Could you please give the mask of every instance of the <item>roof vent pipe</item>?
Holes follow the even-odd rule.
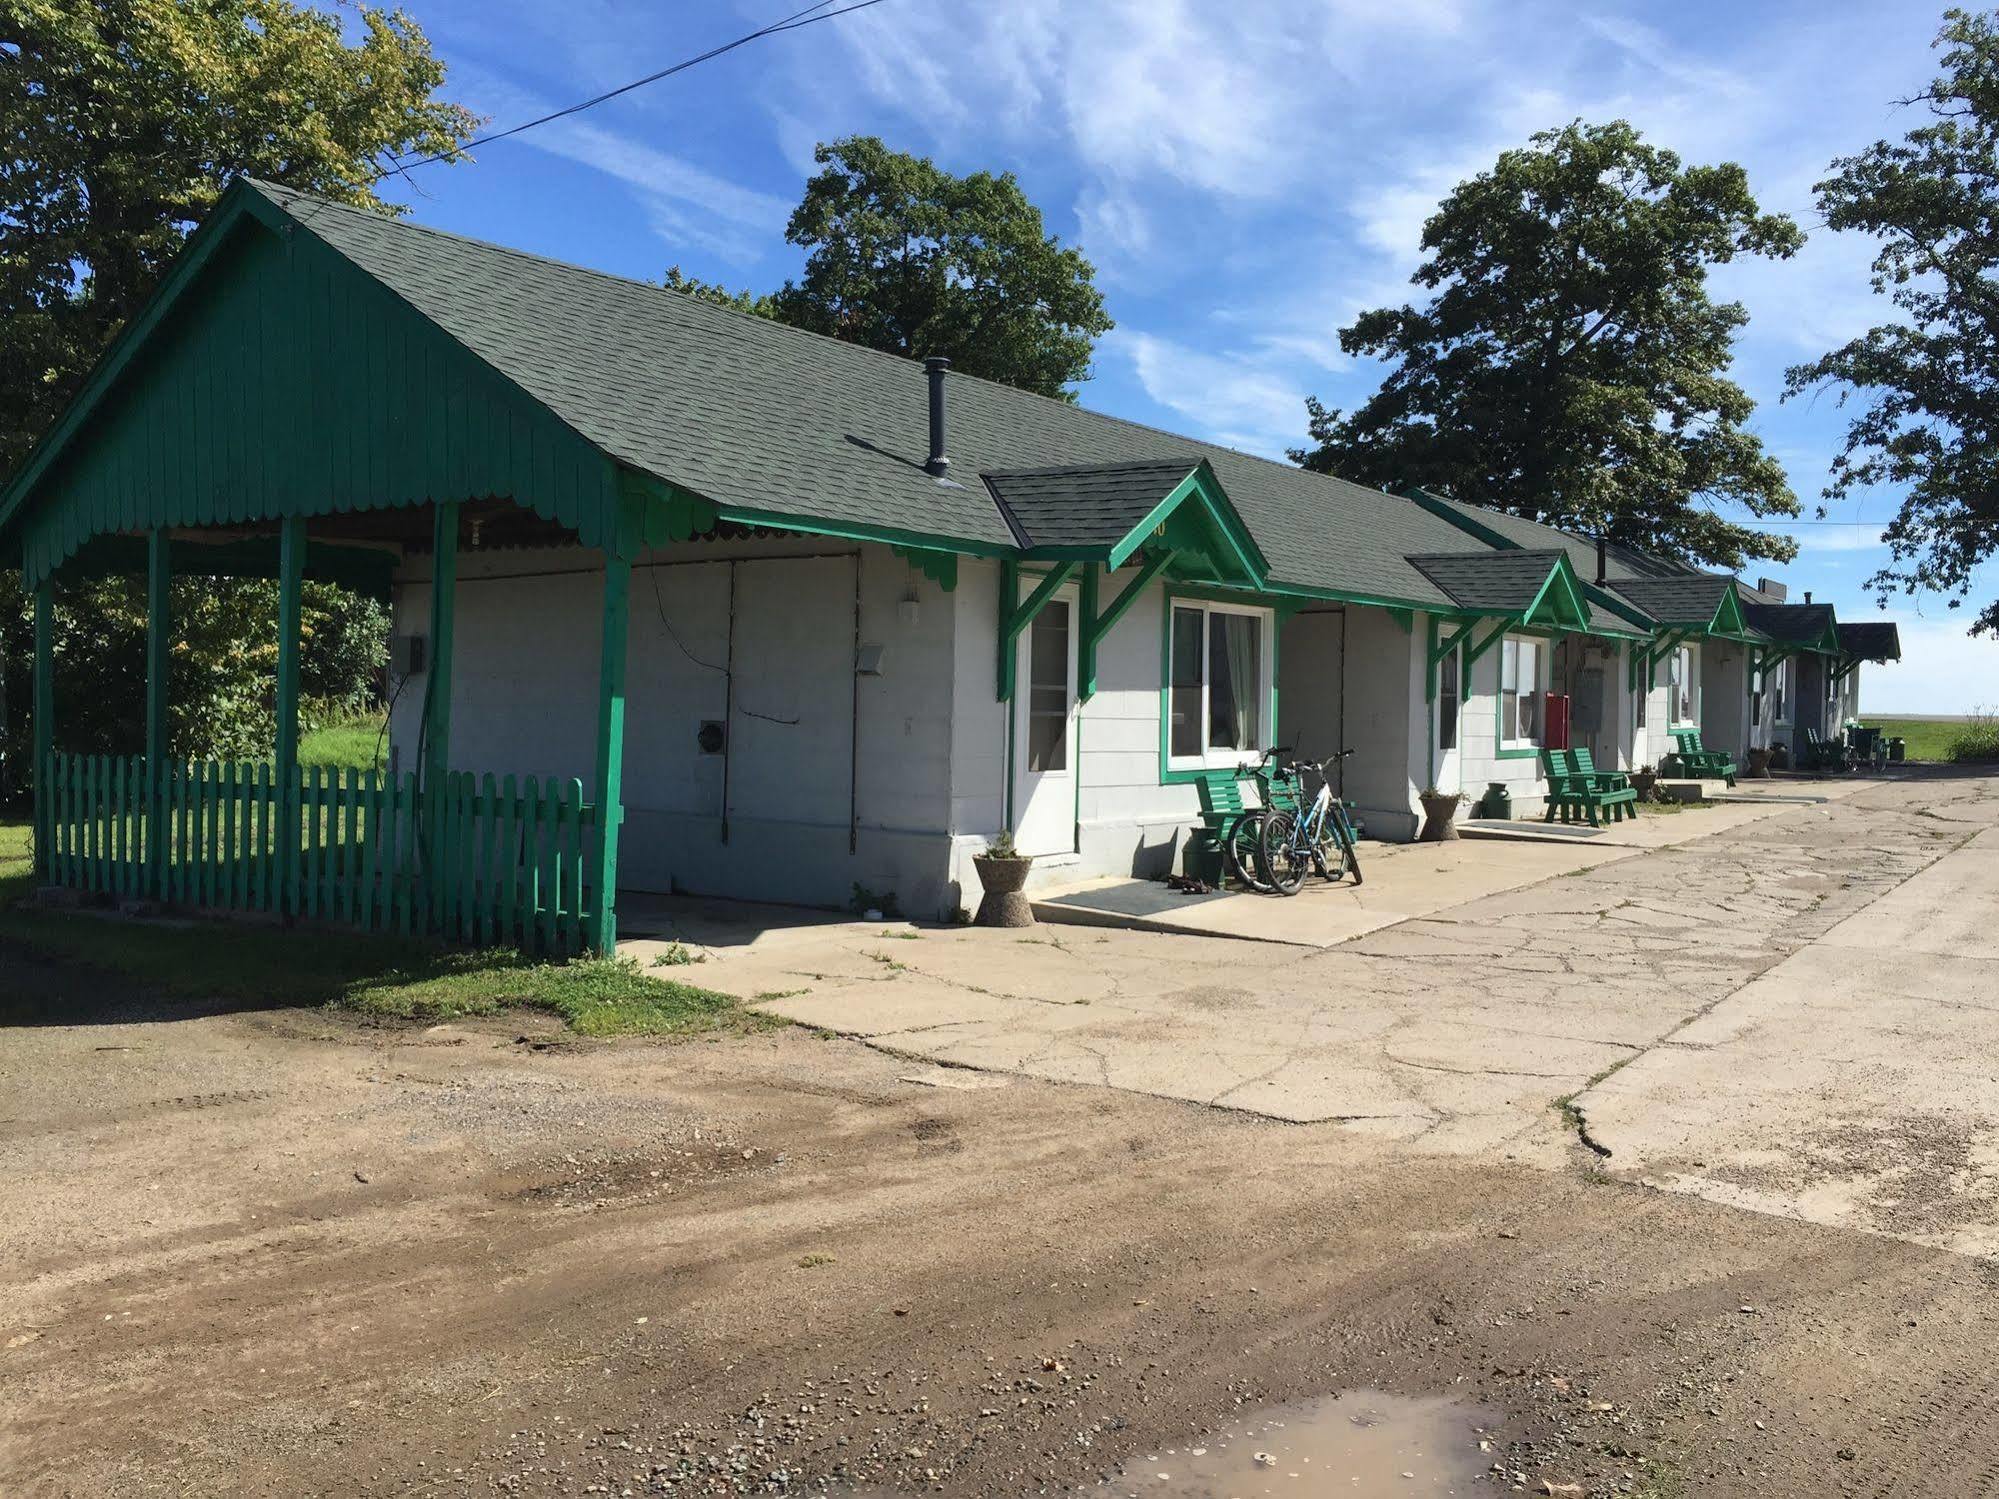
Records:
[[[929,453],[924,465],[926,471],[934,477],[944,478],[951,463],[945,451],[944,379],[951,364],[950,358],[939,356],[925,357],[924,366],[928,381],[929,407]]]
[[[1812,590],[1806,590],[1803,594],[1803,601],[1806,605],[1812,603]]]
[[[1599,587],[1605,586],[1607,579],[1607,542],[1605,534],[1600,531],[1596,539],[1596,569],[1595,584]]]

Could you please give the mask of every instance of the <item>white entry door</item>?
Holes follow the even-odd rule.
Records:
[[[1076,803],[1076,595],[1072,589],[1060,591],[1050,598],[1019,638],[1014,705],[1014,829],[1017,846],[1023,854],[1048,855],[1074,851]]]

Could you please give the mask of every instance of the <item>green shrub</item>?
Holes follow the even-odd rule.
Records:
[[[1954,763],[1985,762],[1999,760],[1999,715],[1987,712],[1978,713],[1951,738],[1946,757]]]

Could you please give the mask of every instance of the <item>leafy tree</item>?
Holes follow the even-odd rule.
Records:
[[[756,294],[747,290],[731,291],[720,283],[708,282],[685,274],[678,265],[670,267],[662,283],[665,289],[697,297],[737,311],[775,319],[777,314],[774,298],[769,294]]]
[[[1068,386],[1087,379],[1094,339],[1111,328],[1089,260],[1045,231],[1042,216],[1011,173],[952,176],[929,160],[890,150],[876,137],[854,137],[818,146],[814,159],[825,169],[810,179],[787,228],[787,241],[809,251],[801,278],[764,297],[668,272],[670,289],[906,357],[948,356],[959,371],[1055,397],[1073,398]]]
[[[435,98],[444,70],[407,13],[367,6],[351,11],[352,40],[339,15],[280,0],[0,0],[0,201],[0,471],[11,470],[71,396],[117,329],[143,303],[165,265],[232,176],[245,173],[392,213],[373,191],[394,155],[447,152],[469,137],[476,122],[463,108]],[[175,585],[174,730],[179,753],[245,755],[268,745],[275,636],[269,583],[187,579]],[[135,749],[143,691],[143,605],[131,579],[69,581],[57,617],[61,732],[72,749]],[[385,623],[378,605],[316,588],[301,676],[325,698],[353,701],[372,690]],[[18,768],[25,739],[30,661],[26,606],[15,574],[0,574],[0,674],[8,690],[0,743]]]
[[[1708,506],[1726,500],[1761,515],[1798,513],[1781,468],[1745,427],[1754,403],[1726,374],[1745,310],[1707,296],[1708,269],[1743,254],[1788,258],[1803,240],[1788,217],[1760,212],[1739,165],[1687,166],[1621,121],[1592,126],[1578,121],[1501,155],[1493,169],[1456,187],[1425,226],[1415,283],[1434,293],[1426,305],[1368,310],[1339,335],[1344,351],[1394,363],[1378,392],[1350,414],[1308,402],[1312,446],[1291,455],[1309,467],[1385,488],[1411,482],[1568,529],[1605,533],[1615,541],[1733,570],[1749,558],[1789,559],[1795,542],[1725,520]]]
[[[169,600],[172,634],[168,680],[170,752],[181,757],[239,759],[267,755],[274,739],[277,636],[277,584],[270,579],[176,578]],[[57,749],[134,755],[144,749],[147,615],[143,579],[118,577],[57,584],[54,639]],[[307,728],[357,715],[375,705],[387,656],[388,612],[381,603],[325,583],[307,582],[301,598],[301,719]],[[32,743],[28,717],[32,655],[32,608],[13,575],[0,575],[0,662],[4,662],[6,714],[0,740],[0,802],[24,789]]]
[[[8,349],[0,365],[0,469],[11,469],[74,390],[115,329],[137,309],[184,238],[234,174],[259,175],[298,189],[390,211],[374,194],[385,154],[447,151],[469,136],[475,121],[465,110],[434,98],[444,73],[418,26],[402,10],[358,9],[359,37],[350,45],[336,15],[276,0],[0,0],[0,128],[12,164],[0,169],[0,309]]]
[[[1940,33],[1943,71],[1917,99],[1933,118],[1898,142],[1883,141],[1832,164],[1833,175],[1817,186],[1819,207],[1833,229],[1862,231],[1879,240],[1871,282],[1907,319],[1878,327],[1788,374],[1786,398],[1831,385],[1864,403],[1832,465],[1825,497],[1834,500],[1875,485],[1906,486],[1899,510],[1883,534],[1892,560],[1869,581],[1884,597],[1894,589],[1944,591],[1959,608],[1981,562],[1999,550],[1999,16],[1952,9]],[[1972,632],[1999,632],[1999,598],[1983,605]]]

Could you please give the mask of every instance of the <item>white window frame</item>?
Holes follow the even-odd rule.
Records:
[[[1700,713],[1700,695],[1695,676],[1695,658],[1692,646],[1683,644],[1676,647],[1670,659],[1668,715],[1669,724],[1674,727],[1696,727]],[[1682,686],[1686,688],[1685,697],[1688,713],[1684,717],[1680,713]]]
[[[1501,751],[1524,751],[1538,749],[1545,734],[1545,700],[1537,706],[1536,735],[1530,738],[1507,738],[1506,709],[1508,666],[1512,662],[1515,681],[1516,704],[1519,693],[1545,698],[1552,662],[1551,643],[1539,636],[1509,634],[1501,640],[1495,705],[1498,721],[1498,746]],[[1521,645],[1533,646],[1535,663],[1534,682],[1523,685],[1519,682],[1518,656]]]
[[[1274,658],[1276,641],[1275,611],[1269,608],[1168,595],[1166,628],[1167,646],[1161,710],[1166,720],[1163,725],[1169,771],[1235,768],[1274,742],[1275,696]],[[1265,744],[1249,747],[1214,747],[1207,744],[1212,683],[1207,664],[1210,642],[1210,619],[1217,614],[1244,616],[1259,621],[1259,734]],[[1202,674],[1200,716],[1203,750],[1198,756],[1172,753],[1172,704],[1174,685],[1175,612],[1182,610],[1202,612]]]

